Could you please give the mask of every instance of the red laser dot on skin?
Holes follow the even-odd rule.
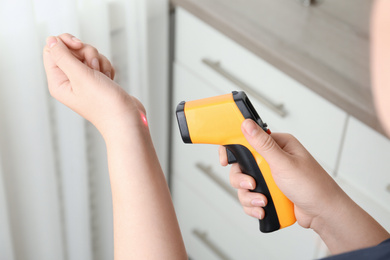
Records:
[[[140,112],[142,120],[145,126],[148,126],[147,118],[146,118],[145,114],[144,114],[141,112]]]

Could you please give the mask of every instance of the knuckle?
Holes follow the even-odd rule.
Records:
[[[54,51],[54,60],[56,64],[60,64],[64,59],[66,55],[67,54],[61,51],[59,51],[56,49],[52,50]],[[56,45],[54,48],[57,47]]]
[[[243,209],[246,215],[247,214],[248,216],[252,216],[252,208],[243,206]]]
[[[293,135],[289,133],[284,134],[286,135],[286,139],[288,139],[293,142],[297,142],[296,143],[300,141]]]
[[[99,53],[99,55],[102,60],[102,61],[106,62],[110,64],[110,62],[108,58],[102,54]]]
[[[247,194],[245,190],[239,189],[238,188],[237,195],[240,202],[243,206],[250,206],[250,203],[247,202],[249,201],[246,195]]]
[[[261,138],[257,139],[256,144],[257,148],[261,149],[261,151],[267,152],[274,149],[276,144],[275,142],[270,135],[267,135],[263,137],[265,138]]]
[[[262,219],[264,215],[264,213],[263,209],[255,207],[256,208],[252,208],[251,216],[258,219]]]
[[[233,173],[231,172],[229,176],[230,185],[234,188],[238,188],[236,184],[236,179]]]
[[[95,56],[99,55],[99,53],[97,49],[91,45],[87,44],[86,43],[85,48],[86,52],[92,55],[96,55]]]
[[[236,169],[235,165],[233,165],[230,171],[230,173],[229,177],[230,183],[233,188],[239,189],[240,187],[239,182],[240,184],[240,172]]]
[[[63,33],[58,36],[59,37],[63,39],[64,38],[69,38],[74,36],[69,33]]]
[[[103,59],[102,63],[101,61],[101,65],[103,69],[103,70],[108,71],[112,70],[111,69],[111,65],[110,63],[107,59]]]

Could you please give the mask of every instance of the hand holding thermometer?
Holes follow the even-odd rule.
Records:
[[[258,154],[245,138],[241,130],[241,125],[245,119],[253,119],[265,132],[270,133],[266,125],[261,119],[255,110],[249,99],[244,92],[237,92],[235,91],[229,94],[186,102],[181,102],[177,107],[176,114],[182,138],[185,143],[192,143],[215,144],[222,145],[227,148],[228,160],[229,163],[237,162],[241,168],[242,172],[251,176],[256,180],[256,188],[252,191],[262,193],[267,197],[268,203],[264,208],[265,212],[265,216],[260,222],[260,232],[271,232],[294,224],[296,220],[294,213],[294,205],[281,191],[276,185],[271,173],[270,167],[260,154]]]

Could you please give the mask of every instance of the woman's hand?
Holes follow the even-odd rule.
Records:
[[[315,218],[321,215],[325,211],[330,209],[335,199],[344,194],[339,187],[296,138],[288,134],[274,133],[269,135],[262,130],[256,123],[251,120],[246,120],[242,125],[242,131],[248,141],[259,154],[262,155],[269,165],[275,182],[282,191],[295,205],[294,211],[298,222],[301,226],[307,228],[312,227]],[[230,181],[232,186],[238,190],[238,196],[246,214],[261,219],[264,217],[265,213],[263,208],[267,203],[266,197],[262,194],[248,191],[256,186],[255,180],[250,176],[242,173],[238,164],[233,164],[230,171]],[[226,149],[221,146],[220,151],[220,161],[223,166],[227,165]]]
[[[127,94],[119,85],[112,80],[115,74],[115,71],[108,59],[97,51],[95,47],[82,43],[81,41],[69,34],[63,34],[57,37],[52,36],[47,38],[47,44],[44,49],[43,54],[44,64],[47,76],[49,90],[52,96],[94,124],[104,137],[114,134],[112,130],[118,131],[122,128],[134,127],[144,127],[141,114],[145,115],[145,110],[141,103],[136,99]]]
[[[245,120],[242,125],[242,131],[249,143],[269,164],[273,178],[280,189],[294,204],[295,215],[298,223],[305,228],[311,228],[320,235],[332,253],[340,253],[376,245],[390,237],[389,233],[361,208],[351,200],[299,142],[296,138],[288,134],[275,133],[268,135],[253,120]],[[263,218],[265,213],[262,207],[267,203],[264,195],[257,193],[253,193],[248,190],[254,188],[256,184],[253,178],[241,172],[240,167],[236,163],[231,169],[230,175],[231,185],[238,189],[238,195],[246,213],[257,218]],[[220,160],[222,165],[227,165],[226,149],[220,148]]]

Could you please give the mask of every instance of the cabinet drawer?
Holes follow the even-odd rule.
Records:
[[[376,132],[359,121],[351,117],[349,121],[343,150],[340,162],[340,167],[337,176],[362,192],[385,207],[390,210],[390,150],[390,140]]]
[[[327,170],[333,171],[336,163],[339,147],[346,118],[346,113],[331,104],[294,80],[218,32],[182,9],[177,8],[176,47],[176,62],[191,71],[209,85],[226,93],[233,90],[242,90],[246,91],[261,117],[267,122],[271,130],[287,132],[295,135]],[[283,104],[286,115],[282,117],[263,103],[257,101],[258,94],[275,105]],[[223,69],[223,74],[204,62],[205,59],[219,62],[217,69]],[[238,85],[232,82],[232,77],[237,84],[238,80],[253,91],[242,89],[243,85]]]
[[[176,182],[173,190],[174,194],[180,195],[174,197],[175,207],[185,243],[189,255],[193,260],[214,259],[273,259],[265,251],[258,248],[253,248],[254,244],[247,239],[242,233],[238,225],[225,216],[220,214],[208,201],[203,199],[203,196],[199,196],[198,191],[193,189],[184,182],[176,178]],[[213,196],[213,192],[209,191],[209,197]]]
[[[186,144],[182,142],[176,120],[174,118],[173,135],[173,175],[173,196],[176,209],[179,212],[198,207],[197,214],[178,216],[182,223],[191,223],[200,221],[199,224],[210,225],[202,222],[211,220],[194,217],[203,214],[202,218],[206,218],[208,214],[219,214],[221,218],[230,223],[229,227],[235,227],[238,234],[232,247],[241,247],[245,244],[250,246],[247,253],[257,257],[266,254],[272,257],[264,259],[290,259],[294,257],[300,259],[313,259],[316,248],[316,235],[310,230],[305,230],[297,225],[269,234],[260,234],[258,220],[251,218],[244,213],[237,199],[236,191],[229,186],[229,169],[219,166],[218,147],[214,145]],[[174,105],[183,100],[190,100],[194,97],[201,98],[222,94],[221,90],[211,87],[200,78],[195,75],[190,71],[178,65],[174,65],[175,77]],[[181,185],[185,186],[195,194],[202,202],[196,205],[189,201],[187,192],[179,188]],[[207,205],[206,209],[202,208],[202,204]],[[248,259],[242,257],[232,259]],[[205,232],[209,229],[199,229]],[[282,245],[283,250],[279,250]]]

